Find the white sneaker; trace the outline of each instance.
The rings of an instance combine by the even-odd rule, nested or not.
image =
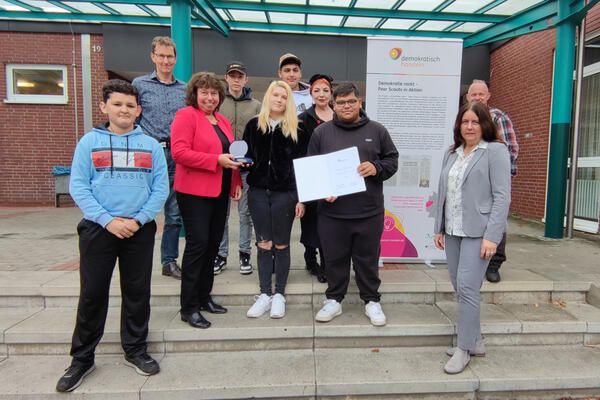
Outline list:
[[[259,296],[255,296],[255,302],[252,306],[247,313],[247,317],[252,318],[258,318],[265,314],[265,313],[271,309],[272,297],[267,295],[263,293]]]
[[[285,305],[286,301],[285,297],[281,294],[280,293],[276,293],[272,298],[272,303],[271,307],[270,316],[272,318],[283,318],[285,315]]]
[[[324,301],[324,306],[320,309],[315,318],[316,321],[321,322],[329,322],[334,318],[342,314],[342,307],[340,303],[333,299],[328,299]]]
[[[384,326],[386,323],[386,317],[383,311],[379,302],[370,301],[370,302],[366,304],[365,309],[365,313],[369,318],[372,325],[377,326]]]

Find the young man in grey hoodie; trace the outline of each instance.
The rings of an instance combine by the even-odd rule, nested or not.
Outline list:
[[[231,123],[233,132],[236,140],[242,140],[245,127],[248,121],[259,113],[262,104],[251,96],[251,89],[246,86],[248,79],[246,66],[242,62],[232,61],[226,66],[225,79],[227,83],[227,90],[225,99],[219,110]],[[242,171],[241,175],[243,182],[243,193],[238,203],[238,209],[240,225],[239,252],[240,274],[252,274],[252,265],[250,261],[251,253],[252,229],[252,222],[248,206],[248,186],[246,182],[248,171]],[[214,263],[214,275],[219,274],[226,267],[229,247],[228,224],[226,220],[225,229],[218,253]],[[229,218],[229,208],[227,218]]]

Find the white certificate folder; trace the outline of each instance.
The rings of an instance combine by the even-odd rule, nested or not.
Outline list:
[[[332,196],[339,196],[366,191],[364,178],[359,175],[357,171],[360,161],[357,146],[322,155],[306,157],[293,160],[298,194],[300,202],[322,199]]]

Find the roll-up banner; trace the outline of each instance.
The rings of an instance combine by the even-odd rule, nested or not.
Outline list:
[[[385,209],[384,229],[381,240],[381,259],[385,262],[436,262],[445,260],[445,253],[436,249],[433,244],[435,211],[438,206],[435,202],[443,155],[453,142],[453,127],[459,104],[462,49],[462,40],[449,39],[368,37],[366,93],[366,112],[370,118],[384,125],[388,130],[399,152],[398,172],[384,183]]]

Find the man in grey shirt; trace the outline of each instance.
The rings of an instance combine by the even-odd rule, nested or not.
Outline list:
[[[177,261],[179,250],[179,234],[182,224],[181,218],[173,188],[175,169],[175,164],[171,156],[170,145],[170,127],[176,112],[185,106],[185,98],[186,84],[176,79],[172,73],[176,62],[176,46],[170,37],[158,36],[152,40],[151,55],[152,61],[155,65],[155,72],[134,79],[132,83],[138,91],[142,112],[139,123],[144,133],[159,141],[164,150],[168,166],[170,192],[164,208],[165,218],[161,244],[161,254],[162,274],[181,280],[181,271]]]

